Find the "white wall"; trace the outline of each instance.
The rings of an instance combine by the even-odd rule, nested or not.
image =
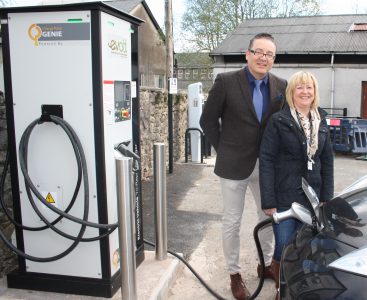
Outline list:
[[[363,69],[341,68],[336,69],[335,76],[335,106],[339,106],[348,107],[348,116],[361,116],[362,89],[362,82],[367,80],[367,66]]]
[[[320,100],[320,107],[332,108],[331,99],[331,93],[330,95],[331,87],[331,77],[332,77],[330,68],[321,68],[303,67],[297,68],[279,67],[277,68],[273,68],[272,72],[277,75],[288,80],[291,76],[293,74],[298,71],[302,70],[310,72],[317,78],[319,86]],[[334,107],[338,107],[335,104]]]

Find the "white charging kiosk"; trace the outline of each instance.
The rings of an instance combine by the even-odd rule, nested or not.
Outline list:
[[[203,103],[204,97],[202,91],[202,82],[199,82],[188,85],[188,115],[189,119],[188,124],[190,129],[191,128],[190,132],[191,152],[191,158],[192,162],[201,163],[201,144],[202,146],[201,136],[200,132],[201,128],[199,123],[202,112],[203,107]],[[197,128],[199,130],[193,130]]]
[[[24,225],[37,227],[43,224],[32,208],[27,198],[24,179],[19,167],[18,149],[21,137],[29,123],[45,114],[55,115],[67,121],[75,131],[84,149],[89,176],[89,221],[104,224],[117,223],[117,205],[115,155],[115,147],[122,143],[136,155],[140,155],[138,72],[138,26],[142,21],[103,2],[8,8],[0,9],[3,47],[5,94],[7,111],[9,144],[11,156],[10,163],[15,219]],[[116,230],[107,237],[93,242],[82,242],[67,256],[53,262],[36,262],[19,256],[19,268],[8,275],[8,286],[14,288],[29,289],[96,296],[112,297],[120,286],[118,231]],[[45,122],[35,128],[29,140],[28,169],[32,180],[47,201],[62,210],[66,208],[72,198],[78,171],[70,142],[64,132],[53,122]],[[26,253],[40,257],[54,256],[73,243],[49,229],[41,231],[31,231],[16,229],[17,247]],[[136,244],[137,266],[144,259],[142,227],[140,170],[134,174],[136,202]],[[80,225],[63,218],[57,225],[60,230],[72,235],[79,231]],[[83,191],[77,198],[70,214],[79,217],[83,214]],[[55,220],[55,213],[38,203],[39,208],[49,220]],[[102,230],[88,227],[84,237],[98,236]]]

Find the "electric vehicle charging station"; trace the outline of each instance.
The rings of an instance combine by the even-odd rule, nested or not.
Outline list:
[[[141,20],[101,2],[58,5],[4,8],[0,10],[2,32],[5,91],[11,176],[15,220],[25,226],[39,227],[46,225],[36,213],[27,197],[26,182],[22,173],[18,151],[22,146],[22,136],[32,121],[41,119],[31,130],[26,163],[29,176],[38,190],[49,204],[63,211],[69,206],[78,180],[78,169],[72,145],[64,131],[53,121],[53,115],[67,122],[74,130],[84,150],[87,172],[89,197],[85,188],[78,194],[69,214],[82,219],[85,204],[83,199],[89,198],[89,212],[88,221],[100,224],[113,224],[117,222],[117,203],[115,157],[124,154],[136,157],[140,155],[138,72],[138,27]],[[19,256],[19,268],[8,276],[8,287],[107,297],[112,297],[120,286],[119,246],[117,229],[108,236],[98,240],[80,243],[67,255],[55,261],[39,262]],[[71,245],[72,241],[48,229],[40,231],[30,231],[16,228],[17,248],[30,255],[42,258],[56,256]],[[144,259],[140,169],[134,172],[135,206],[136,261],[138,266]],[[82,226],[63,217],[55,226],[61,231],[76,237]],[[48,221],[52,222],[59,216],[38,200],[35,204]],[[103,229],[87,227],[83,237],[90,238],[103,234]],[[118,152],[117,148],[122,149],[123,154]]]
[[[197,128],[201,130],[200,124],[199,123],[202,112],[203,106],[203,101],[204,97],[202,91],[202,82],[191,84],[188,87],[188,106],[189,124],[189,128]],[[196,131],[190,131],[191,137],[191,156],[192,162],[196,162],[200,163],[201,159],[201,137],[200,132]]]

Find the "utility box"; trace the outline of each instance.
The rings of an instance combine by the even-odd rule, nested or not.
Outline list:
[[[203,103],[204,97],[202,91],[202,82],[191,84],[188,87],[188,108],[189,122],[188,123],[190,130],[191,156],[192,162],[201,162],[201,133],[200,135],[201,128],[199,123],[202,112],[203,107]],[[194,129],[200,129],[198,130],[192,130]]]
[[[89,196],[89,212],[88,221],[100,224],[118,223],[115,158],[117,145],[122,145],[137,156],[140,156],[138,60],[138,26],[142,21],[102,2],[8,8],[0,9],[6,105],[10,154],[10,164],[15,220],[26,226],[39,227],[44,225],[27,199],[26,184],[20,168],[18,152],[21,137],[29,124],[44,115],[55,115],[69,123],[77,135],[84,150],[87,169]],[[38,262],[19,256],[19,269],[8,275],[8,287],[106,297],[112,297],[120,286],[119,243],[117,229],[108,236],[98,240],[80,243],[65,257],[51,262]],[[45,122],[35,127],[30,137],[27,157],[29,176],[36,187],[49,203],[63,211],[70,204],[78,178],[78,170],[73,148],[65,132],[53,122]],[[24,230],[17,228],[16,233],[17,248],[28,254],[37,257],[53,257],[70,246],[73,242],[49,229],[38,231]],[[138,266],[144,258],[140,169],[134,172],[136,236],[136,260]],[[76,236],[81,225],[64,218],[55,225],[60,231]],[[85,192],[82,187],[69,214],[79,218],[83,217]],[[37,206],[49,221],[55,220],[57,215],[38,200]],[[104,230],[87,227],[83,238],[100,236]]]

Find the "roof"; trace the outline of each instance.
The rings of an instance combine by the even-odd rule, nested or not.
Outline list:
[[[241,54],[245,53],[251,38],[258,33],[263,32],[268,32],[274,36],[277,46],[277,53],[320,53],[329,52],[340,53],[363,52],[367,53],[367,30],[350,30],[353,23],[358,25],[358,29],[363,28],[362,24],[367,24],[367,14],[359,15],[342,15],[280,18],[258,19],[246,20],[224,39],[220,45],[211,52],[212,55],[226,55]]]
[[[118,9],[126,12],[130,12],[144,0],[117,0],[115,1],[109,1],[108,4]]]
[[[123,11],[129,13],[140,4],[142,4],[147,12],[151,20],[158,31],[162,32],[162,31],[159,25],[149,7],[145,1],[143,0],[117,0],[115,1],[110,1],[105,3],[107,3],[111,6],[121,11]]]
[[[120,9],[109,4],[113,2],[103,1],[94,1],[92,2],[80,2],[72,3],[50,4],[50,3],[43,5],[37,6],[33,5],[27,6],[8,6],[0,7],[0,14],[14,13],[25,12],[43,12],[51,10],[54,11],[64,10],[70,8],[74,10],[75,8],[80,9],[101,9],[102,11],[106,11],[116,13],[120,16],[120,15],[124,17],[124,19],[132,23],[140,25],[144,21],[129,13],[129,11]]]

